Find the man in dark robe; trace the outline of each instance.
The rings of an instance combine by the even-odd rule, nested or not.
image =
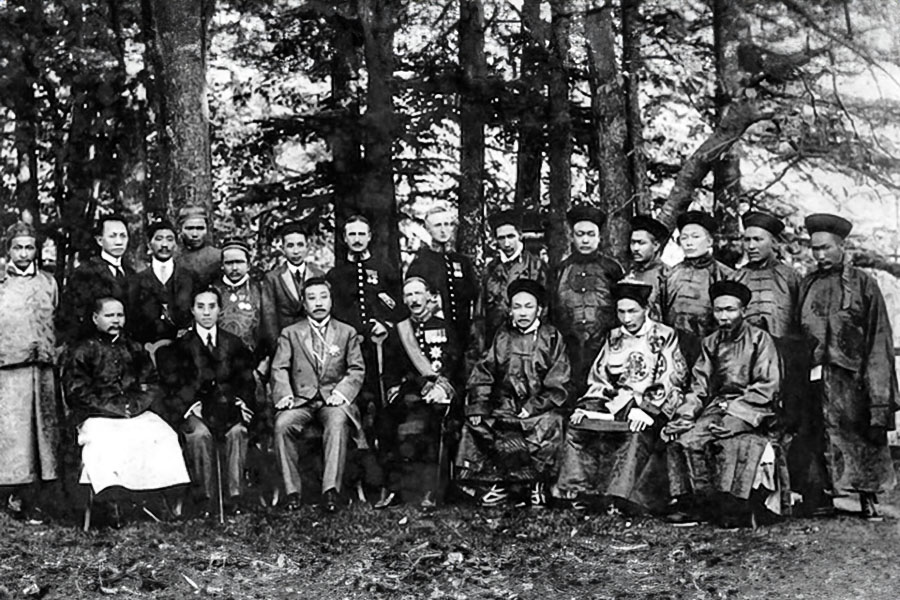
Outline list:
[[[166,221],[157,221],[147,228],[148,247],[151,253],[151,262],[149,267],[129,278],[128,287],[129,332],[132,339],[144,344],[154,344],[162,340],[173,340],[191,325],[191,300],[196,284],[196,276],[173,259],[176,243],[175,227]]]
[[[540,258],[526,249],[523,242],[522,219],[519,211],[507,210],[489,216],[488,220],[497,248],[497,255],[489,260],[484,270],[481,289],[475,313],[476,325],[474,329],[477,340],[477,353],[479,354],[489,347],[496,332],[509,317],[509,304],[507,296],[508,286],[517,279],[531,279],[546,287],[548,283],[547,266]]]
[[[651,286],[652,290],[649,300],[649,310],[648,317],[657,322],[662,322],[662,309],[659,294],[669,270],[668,266],[661,260],[660,256],[669,238],[668,228],[661,222],[647,215],[636,215],[631,222],[630,248],[631,258],[631,265],[623,280],[638,281]]]
[[[663,426],[683,400],[683,386],[687,373],[674,330],[647,317],[653,287],[637,282],[621,282],[613,288],[620,326],[611,331],[588,376],[588,391],[577,403],[567,430],[557,488],[564,498],[575,500],[573,506],[580,510],[597,502],[604,494],[625,509],[660,510],[668,500],[664,445],[659,435]]]
[[[817,269],[801,280],[799,296],[800,325],[811,349],[809,380],[816,398],[821,404],[825,432],[824,449],[830,483],[828,492],[836,496],[858,492],[863,516],[875,518],[876,495],[894,488],[896,478],[887,441],[887,432],[895,427],[894,413],[898,407],[892,331],[881,292],[874,278],[850,264],[844,250],[844,241],[853,225],[839,216],[814,213],[805,220]]]
[[[531,280],[517,280],[509,286],[510,321],[499,330],[488,350],[474,368],[468,380],[468,391],[465,412],[466,418],[456,459],[457,479],[466,493],[479,496],[481,504],[487,506],[500,504],[509,498],[509,485],[529,486],[532,506],[546,504],[546,485],[555,480],[558,454],[563,434],[563,412],[567,398],[566,386],[571,373],[562,335],[556,328],[541,321],[540,314],[545,303],[545,291],[541,285]]]
[[[178,218],[180,229],[181,247],[177,256],[178,263],[195,274],[198,289],[206,288],[217,276],[221,265],[222,251],[211,243],[209,232],[209,216],[207,210],[201,206],[190,205],[182,208],[179,213]]]
[[[471,258],[453,250],[456,230],[453,212],[447,207],[435,207],[426,214],[426,223],[431,239],[430,246],[423,245],[417,252],[406,273],[407,277],[420,277],[432,281],[439,291],[443,315],[448,327],[454,330],[463,346],[467,348],[472,319],[472,311],[478,295],[478,281]]]
[[[603,254],[599,251],[601,231],[607,217],[601,210],[587,206],[573,207],[566,216],[572,230],[574,240],[572,253],[559,265],[555,275],[551,314],[565,341],[572,370],[571,387],[576,395],[582,395],[586,388],[587,374],[605,339],[606,335],[617,324],[615,303],[612,297],[612,287],[624,274],[622,267],[614,259]]]
[[[677,220],[679,232],[679,243],[684,253],[684,260],[670,270],[663,282],[662,301],[663,321],[678,332],[682,353],[690,368],[699,355],[701,340],[717,328],[707,291],[712,284],[730,277],[733,272],[731,268],[715,260],[713,256],[713,234],[716,228],[716,223],[712,216],[702,211],[691,210],[680,215]]]
[[[194,293],[191,308],[194,326],[171,346],[159,350],[158,368],[168,396],[167,421],[180,428],[184,440],[185,452],[195,492],[193,497],[202,510],[209,509],[218,497],[216,483],[217,471],[222,474],[223,501],[228,510],[238,510],[242,492],[249,434],[248,430],[256,405],[253,355],[240,339],[217,325],[221,300],[219,292],[212,287]],[[224,442],[224,464],[217,470],[217,444]]]
[[[127,305],[128,297],[128,280],[134,273],[133,268],[124,262],[123,258],[128,246],[129,234],[125,218],[119,215],[112,214],[99,217],[95,229],[95,240],[100,250],[100,254],[79,265],[68,279],[61,295],[60,310],[57,315],[57,328],[59,342],[69,344],[94,334],[94,327],[91,320],[95,299],[101,297],[114,297]]]
[[[681,508],[712,499],[719,501],[714,506],[746,510],[752,492],[759,487],[767,492],[766,507],[780,512],[782,490],[778,484],[775,448],[771,440],[778,410],[777,396],[781,378],[779,359],[773,339],[768,333],[746,322],[743,313],[751,298],[750,290],[742,284],[730,281],[719,281],[710,287],[714,315],[720,329],[702,339],[700,355],[692,370],[692,384],[684,402],[663,429],[663,437],[668,440],[668,462],[671,494],[676,499],[679,510],[669,516],[676,522],[687,519]],[[720,515],[730,519],[736,515]]]
[[[443,319],[437,316],[436,290],[433,285],[418,276],[406,280],[403,289],[403,299],[410,318],[400,321],[390,334],[385,344],[385,354],[392,358],[385,366],[384,379],[388,400],[377,418],[379,452],[387,484],[374,508],[385,508],[400,500],[402,496],[421,495],[421,508],[432,509],[442,492],[440,471],[449,465],[439,463],[445,421],[452,406],[461,400],[457,375],[461,355],[458,341]]]

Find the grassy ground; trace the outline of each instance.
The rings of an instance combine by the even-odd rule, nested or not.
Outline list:
[[[70,523],[27,524],[0,517],[0,597],[103,598],[480,598],[711,599],[724,598],[895,599],[900,593],[900,573],[896,558],[900,534],[897,519],[872,524],[853,517],[811,520],[792,519],[757,530],[725,530],[706,525],[681,530],[654,519],[629,519],[607,515],[586,517],[557,510],[481,509],[453,506],[426,515],[406,506],[383,512],[354,507],[333,515],[325,515],[312,505],[294,513],[262,512],[231,518],[223,527],[214,522],[159,523],[137,516],[121,530],[100,529],[84,534]]]

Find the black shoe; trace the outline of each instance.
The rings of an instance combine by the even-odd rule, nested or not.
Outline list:
[[[860,503],[861,509],[860,514],[862,518],[872,522],[881,522],[883,519],[876,510],[877,496],[872,493],[865,492],[860,494]]]
[[[335,489],[331,488],[323,494],[323,506],[326,513],[335,513],[339,510],[340,500],[339,495]]]
[[[299,493],[294,493],[288,495],[284,500],[284,510],[290,512],[297,511],[301,506],[301,497]]]
[[[394,491],[390,491],[386,488],[382,488],[379,499],[374,503],[373,508],[379,510],[387,508],[394,505],[399,504],[399,497]]]

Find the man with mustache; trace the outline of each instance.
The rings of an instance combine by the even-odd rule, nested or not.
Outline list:
[[[129,334],[136,341],[146,344],[152,344],[162,340],[173,340],[191,325],[191,299],[197,285],[194,273],[175,261],[173,257],[176,249],[176,231],[174,226],[166,221],[157,221],[147,227],[147,237],[151,258],[149,267],[129,278],[128,290]]]
[[[568,352],[572,371],[571,386],[576,394],[581,395],[585,391],[587,375],[591,365],[602,345],[606,335],[616,324],[615,305],[612,295],[612,286],[623,277],[624,272],[618,262],[600,252],[601,233],[607,215],[601,210],[588,206],[573,207],[567,215],[574,239],[572,253],[559,265],[555,276],[552,312],[553,320],[563,335]]]
[[[659,258],[669,238],[668,228],[661,222],[647,215],[636,215],[631,221],[630,249],[631,259],[631,268],[626,274],[623,280],[632,281],[638,281],[651,286],[652,290],[648,300],[649,311],[648,316],[655,321],[661,322],[662,316],[659,293],[670,268]]]
[[[648,317],[652,286],[634,282],[620,282],[613,289],[620,326],[611,331],[589,374],[587,392],[577,403],[567,430],[557,487],[564,497],[575,500],[573,507],[583,510],[606,495],[626,510],[660,510],[668,497],[668,490],[664,488],[665,476],[665,453],[657,451],[660,430],[683,400],[682,387],[688,373],[673,329]],[[610,423],[596,417],[606,416],[628,426],[629,433],[602,430],[599,426]]]
[[[876,518],[877,495],[895,487],[896,478],[887,441],[887,431],[895,429],[894,413],[898,408],[892,329],[881,292],[874,278],[851,264],[845,250],[845,241],[853,225],[838,215],[813,214],[804,219],[817,268],[802,280],[798,299],[800,327],[811,351],[810,385],[823,414],[825,435],[824,446],[829,479],[828,492],[834,496],[859,494],[863,517]]]
[[[91,485],[95,495],[110,487],[120,486],[130,490],[155,490],[190,483],[176,432],[155,411],[160,410],[160,393],[155,369],[147,352],[137,343],[126,337],[124,305],[119,299],[107,296],[96,299],[92,313],[94,334],[74,346],[68,356],[63,373],[65,399],[71,411],[71,417],[78,430],[78,442],[82,449],[82,469],[80,483]]]
[[[179,212],[178,218],[181,246],[177,256],[179,264],[196,275],[198,289],[207,287],[217,276],[221,263],[222,250],[212,245],[209,233],[209,213],[203,206],[189,205],[183,207]]]
[[[385,355],[392,358],[385,366],[384,383],[387,388],[387,400],[377,419],[379,452],[387,484],[374,508],[384,508],[400,501],[403,489],[422,491],[420,506],[425,509],[434,508],[441,494],[439,469],[445,469],[447,465],[438,464],[445,417],[461,401],[456,374],[461,357],[459,344],[453,331],[447,328],[445,320],[437,315],[436,291],[433,285],[418,276],[407,279],[403,287],[403,298],[410,317],[399,322],[391,332],[385,344]]]
[[[503,504],[509,497],[510,487],[515,486],[530,491],[530,503],[540,507],[548,501],[546,488],[555,472],[557,457],[563,434],[563,412],[567,398],[567,385],[571,373],[563,337],[558,330],[541,319],[546,293],[542,285],[532,280],[517,280],[509,285],[510,321],[499,330],[490,347],[473,369],[467,383],[466,418],[455,462],[457,477],[464,492],[477,497],[483,506]]]
[[[781,507],[779,492],[786,492],[777,485],[775,449],[771,442],[776,434],[777,396],[781,380],[780,362],[773,339],[768,333],[748,323],[743,315],[751,299],[751,291],[741,283],[719,280],[708,289],[718,329],[702,340],[700,356],[693,367],[690,391],[661,432],[668,442],[668,462],[671,495],[676,499],[676,511],[669,517],[676,523],[692,518],[689,513],[708,500],[711,507],[723,507],[723,519],[736,518],[732,511],[745,512],[752,493],[758,488],[767,508],[779,513]]]
[[[664,280],[661,294],[663,322],[672,327],[678,332],[682,353],[690,368],[700,353],[701,340],[716,329],[716,323],[707,291],[712,284],[730,277],[733,272],[731,268],[717,261],[713,256],[713,234],[718,226],[712,216],[702,211],[690,210],[680,215],[676,221],[679,232],[679,243],[684,253],[683,261],[671,268]]]
[[[324,464],[322,483],[324,506],[327,512],[335,512],[341,501],[341,490],[349,443],[352,435],[359,447],[366,448],[358,407],[355,402],[365,377],[365,366],[361,351],[361,337],[351,325],[339,321],[331,316],[332,301],[331,284],[323,277],[314,277],[305,282],[302,293],[306,317],[281,331],[271,369],[273,402],[276,411],[274,425],[274,444],[286,494],[286,505],[289,510],[299,507],[302,483],[298,467],[303,432],[314,419],[323,426]]]

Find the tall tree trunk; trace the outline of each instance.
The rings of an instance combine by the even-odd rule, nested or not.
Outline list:
[[[626,151],[628,158],[630,179],[636,212],[643,214],[649,213],[651,209],[646,159],[643,147],[643,129],[640,99],[640,74],[642,66],[641,40],[642,36],[641,17],[641,0],[621,0],[622,48],[622,71],[623,75],[627,133],[626,142]]]
[[[397,124],[394,112],[392,91],[394,62],[393,49],[394,34],[398,13],[402,6],[400,0],[358,0],[357,11],[362,27],[364,38],[365,61],[368,77],[366,113],[361,120],[364,133],[364,146],[363,173],[360,196],[376,219],[372,224],[372,254],[398,269],[400,264],[399,217],[395,196],[393,176],[392,145]]]
[[[570,206],[571,192],[571,157],[573,148],[571,116],[569,98],[569,56],[572,9],[571,0],[551,0],[551,22],[548,91],[549,108],[548,123],[549,202],[550,208],[547,229],[548,249],[551,265],[556,266],[568,252],[570,239],[565,216]]]
[[[332,20],[334,31],[334,52],[331,64],[331,108],[342,115],[328,137],[332,160],[335,218],[335,259],[338,264],[346,260],[347,246],[341,233],[348,218],[357,213],[363,214],[373,223],[378,220],[378,215],[371,213],[360,201],[357,176],[362,158],[358,124],[360,116],[356,93],[359,67],[357,48],[354,42],[354,28],[358,23],[349,14]]]
[[[156,74],[165,97],[166,111],[165,131],[169,134],[159,141],[169,146],[162,157],[166,162],[160,166],[168,172],[168,185],[162,191],[167,205],[174,211],[187,205],[203,206],[211,213],[213,203],[206,75],[206,59],[208,27],[214,0],[150,0],[161,70]]]
[[[634,212],[631,180],[629,178],[629,163],[626,153],[627,128],[625,103],[615,51],[615,35],[613,29],[613,8],[607,3],[593,5],[587,14],[585,21],[585,31],[588,47],[592,115],[595,131],[594,139],[597,145],[599,161],[601,165],[599,204],[608,214],[607,234],[604,238],[604,245],[607,251],[618,252],[624,259],[628,247],[629,221]]]
[[[740,41],[741,15],[741,4],[732,0],[712,0],[714,55],[716,82],[715,105],[716,124],[721,122],[727,109],[741,89],[740,72],[737,62],[737,46]],[[740,230],[738,209],[741,193],[741,179],[740,160],[737,150],[738,142],[720,156],[713,165],[714,189],[714,213],[719,224],[719,237],[726,245],[733,242],[738,238]]]
[[[459,38],[459,51],[458,55],[461,78],[460,105],[460,173],[458,198],[460,222],[457,244],[460,250],[478,259],[483,255],[484,225],[485,125],[484,92],[484,81],[487,70],[484,48],[484,12],[481,0],[459,0],[460,16],[458,28]]]
[[[546,24],[541,18],[541,0],[524,0],[521,11],[523,46],[521,61],[521,78],[523,82],[526,96],[526,106],[531,108],[523,110],[520,114],[517,130],[517,170],[514,202],[517,209],[535,209],[540,207],[542,158],[544,146],[543,120],[541,113],[532,108],[544,106],[544,97],[543,90],[545,77],[543,72],[546,58]]]
[[[157,42],[156,28],[154,24],[152,0],[141,0],[141,23],[139,38],[144,44],[145,75],[143,81],[147,96],[146,104],[154,116],[153,128],[156,135],[156,143],[147,147],[147,171],[151,189],[145,204],[147,216],[164,217],[169,211],[168,197],[171,188],[172,174],[167,166],[171,163],[171,147],[166,124],[168,120],[168,107],[160,75],[164,70],[164,66]]]
[[[38,180],[38,114],[34,88],[39,72],[34,60],[33,40],[37,39],[43,27],[42,2],[31,0],[23,5],[27,13],[27,27],[32,28],[19,49],[20,65],[13,71],[18,75],[13,86],[13,108],[15,115],[15,125],[14,142],[17,164],[14,203],[21,217],[38,226],[41,222]]]

